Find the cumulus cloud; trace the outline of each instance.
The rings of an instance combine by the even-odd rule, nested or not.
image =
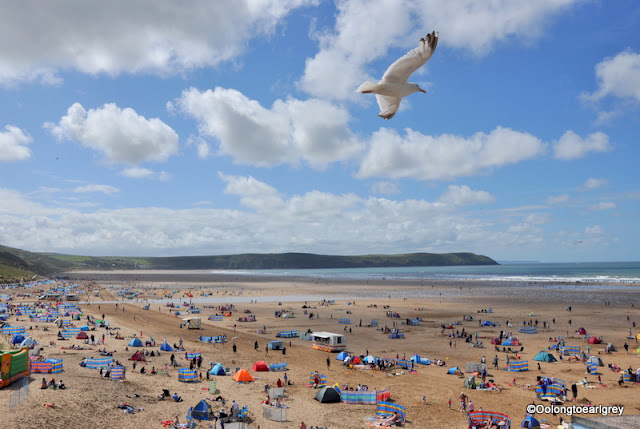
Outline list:
[[[157,118],[147,119],[139,115],[131,108],[120,108],[113,103],[105,104],[100,108],[87,110],[79,103],[74,103],[68,110],[66,115],[61,118],[58,124],[46,123],[45,127],[50,129],[53,135],[60,140],[68,140],[75,141],[86,147],[102,153],[107,161],[121,163],[135,164],[145,161],[165,161],[178,151],[178,136],[173,129]]]
[[[384,0],[343,0],[337,2],[338,13],[333,29],[322,29],[314,34],[319,44],[319,51],[314,57],[307,59],[304,74],[298,83],[302,89],[315,96],[334,99],[347,99],[354,96],[353,92],[363,80],[382,76],[384,68],[373,72],[367,68],[375,60],[388,56],[393,60],[415,46],[420,37],[433,30],[440,30],[441,38],[439,44],[467,51],[477,56],[486,55],[499,43],[512,39],[520,39],[528,43],[544,33],[545,27],[553,18],[580,0],[506,1],[479,2],[466,0],[455,0],[444,2],[437,0],[399,0],[391,2]]]
[[[205,66],[212,66],[233,58],[242,53],[250,39],[271,33],[290,11],[305,5],[317,3],[317,0],[254,0],[219,2],[204,0],[190,0],[188,8],[177,2],[160,3],[154,0],[93,2],[66,0],[48,2],[26,1],[4,3],[0,21],[0,55],[4,59],[0,65],[0,84],[9,84],[21,81],[61,82],[57,71],[70,69],[90,74],[151,73],[163,75],[174,74]],[[41,19],[34,19],[34,10]]]
[[[606,58],[595,66],[596,77],[598,84],[598,89],[592,93],[586,93],[581,96],[585,99],[592,101],[599,101],[607,97],[613,97],[621,99],[630,99],[640,103],[640,53],[636,53],[628,49],[610,58]]]
[[[567,194],[560,194],[562,195],[550,196],[546,199],[546,203],[550,205],[558,204],[563,203],[569,201],[569,195]]]
[[[11,125],[5,125],[4,132],[0,131],[0,161],[6,161],[8,162],[24,160],[31,157],[31,151],[27,145],[33,141],[32,137],[19,128]]]
[[[594,226],[589,226],[585,227],[585,233],[591,235],[598,235],[603,233],[602,228],[599,226],[601,225],[592,225]]]
[[[604,186],[608,184],[608,180],[607,179],[595,178],[588,178],[583,185],[580,186],[579,189],[580,190],[586,191],[596,189]]]
[[[446,191],[440,198],[440,202],[455,206],[462,206],[474,204],[490,203],[495,201],[495,197],[490,194],[489,192],[473,190],[469,187],[465,185],[449,185]]]
[[[182,112],[192,117],[197,121],[201,137],[215,138],[219,143],[219,153],[230,155],[239,163],[263,166],[273,166],[283,164],[299,164],[302,160],[315,168],[321,169],[331,162],[346,160],[361,152],[362,145],[347,126],[350,118],[347,110],[325,101],[314,99],[303,101],[291,98],[286,100],[276,100],[270,109],[232,89],[217,88],[213,90],[200,91],[194,88],[185,90],[180,98],[170,108],[178,107]]]
[[[404,137],[393,129],[382,128],[375,132],[370,140],[370,147],[363,160],[357,175],[362,178],[371,177],[409,178],[420,180],[446,180],[483,173],[491,169],[533,158],[544,152],[545,146],[543,142],[530,134],[505,128],[499,127],[487,134],[480,132],[468,137],[445,134],[438,136],[429,136],[407,128]]]
[[[598,204],[592,205],[588,208],[591,210],[597,211],[602,210],[608,210],[615,209],[617,205],[613,202],[599,202]]]
[[[372,193],[376,194],[385,195],[392,195],[400,193],[400,189],[396,183],[385,181],[380,181],[372,184],[370,189]]]
[[[607,135],[601,132],[592,133],[585,138],[583,138],[570,130],[564,133],[558,141],[553,144],[553,148],[554,158],[564,160],[569,160],[578,158],[582,158],[591,152],[604,152],[612,150],[612,146]]]
[[[74,192],[79,193],[89,193],[98,192],[103,193],[108,195],[119,192],[118,188],[109,185],[93,184],[88,185],[80,186],[74,189]]]

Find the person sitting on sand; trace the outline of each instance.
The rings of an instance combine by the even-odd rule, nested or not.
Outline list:
[[[55,380],[53,377],[48,384],[48,387],[55,388],[56,385]]]
[[[183,400],[177,393],[176,391],[172,397],[172,399],[176,402],[182,402]]]
[[[41,389],[47,389],[48,385],[46,380],[43,376],[42,382]]]
[[[59,380],[57,384],[56,385],[57,389],[63,390],[67,388],[66,387],[62,381],[63,380]]]

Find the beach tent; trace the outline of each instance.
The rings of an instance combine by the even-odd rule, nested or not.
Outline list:
[[[590,344],[601,344],[601,342],[597,337],[593,336],[586,341]]]
[[[12,339],[11,344],[18,344],[22,343],[25,339],[25,336],[24,336],[20,334],[15,334]]]
[[[38,345],[38,342],[32,338],[31,337],[27,337],[20,343],[20,347],[27,347],[31,348],[36,345]]]
[[[520,344],[518,338],[513,337],[505,340],[502,343],[503,346],[519,346]]]
[[[501,343],[501,339],[498,337],[496,337],[491,340],[491,344],[498,345],[502,344]]]
[[[269,371],[269,368],[267,364],[263,361],[258,361],[254,363],[252,369],[251,367],[251,371],[256,372]]]
[[[533,359],[534,361],[549,362],[556,362],[557,360],[552,354],[546,351],[540,351],[539,353],[535,355]]]
[[[240,369],[235,373],[233,377],[232,377],[234,381],[241,383],[244,383],[253,381],[253,377],[250,375],[248,371],[244,369]]]
[[[90,329],[88,325],[83,325],[85,326],[81,326],[80,329],[82,331],[89,331]]]
[[[588,365],[591,364],[591,365],[604,366],[604,363],[598,356],[592,355],[584,362]]]
[[[344,361],[345,359],[349,357],[349,355],[345,352],[340,352],[336,357],[337,360]]]
[[[191,411],[191,418],[198,420],[212,420],[211,416],[213,415],[213,411],[210,404],[206,400],[202,399]]]
[[[141,361],[146,362],[146,359],[143,353],[139,351],[138,351],[133,354],[133,355],[130,359],[130,360],[135,361]]]
[[[463,387],[470,389],[474,389],[476,388],[476,384],[475,377],[476,376],[472,375],[468,377],[464,380]]]
[[[162,351],[166,351],[169,352],[174,351],[173,347],[166,342],[165,342],[160,346],[160,350]]]
[[[351,361],[350,363],[355,365],[362,364],[362,362],[359,357],[355,356],[351,359]]]
[[[607,345],[608,351],[613,352],[613,351],[617,351],[617,348],[612,343],[608,343]]]
[[[133,338],[129,343],[128,346],[133,347],[142,347],[143,344],[142,344],[141,340],[137,338]]]
[[[218,376],[222,376],[226,375],[225,371],[221,364],[217,363],[218,364],[215,364],[209,372],[210,375]]]
[[[493,326],[493,322],[492,322],[488,320],[486,321],[484,321],[482,325],[483,326]]]
[[[586,335],[587,333],[586,329],[582,327],[578,329],[577,333],[581,335]]]
[[[89,339],[89,338],[86,332],[82,331],[76,336],[76,339],[82,339],[84,340]]]
[[[332,387],[324,387],[316,394],[315,399],[321,403],[333,403],[340,402],[340,394]]]
[[[541,427],[539,422],[532,416],[527,416],[523,421],[521,424],[521,427],[531,429],[540,429]]]
[[[447,374],[456,375],[462,375],[462,371],[457,367],[452,367],[447,370]]]
[[[375,363],[373,364],[377,363],[377,359],[374,356],[370,355],[363,358],[363,362],[368,364]]]

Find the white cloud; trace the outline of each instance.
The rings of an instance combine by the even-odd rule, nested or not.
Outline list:
[[[474,204],[490,203],[495,201],[495,197],[488,192],[484,191],[476,191],[465,185],[449,185],[446,192],[440,197],[440,202],[455,206],[462,206]]]
[[[140,167],[130,167],[122,170],[120,173],[122,176],[134,179],[156,179],[162,181],[168,181],[171,177],[170,173],[164,171],[156,172],[152,170],[146,168]]]
[[[33,138],[19,128],[11,125],[5,125],[5,132],[0,131],[0,161],[16,161],[25,160],[31,157],[31,151],[27,145],[33,142]]]
[[[525,222],[530,224],[539,225],[545,224],[549,222],[549,216],[545,213],[532,213],[524,218]]]
[[[370,189],[372,193],[376,194],[385,195],[390,195],[399,194],[400,190],[397,184],[392,182],[384,181],[380,181],[372,184]]]
[[[604,186],[608,184],[608,180],[604,179],[594,178],[588,178],[583,185],[578,188],[581,190],[591,190],[599,188]]]
[[[546,203],[550,205],[558,204],[563,203],[569,201],[569,195],[565,194],[560,194],[562,195],[550,196],[546,199]]]
[[[613,202],[600,202],[600,203],[593,205],[588,208],[591,210],[608,210],[615,209],[617,205]]]
[[[105,104],[102,108],[85,110],[81,104],[75,103],[67,110],[67,115],[63,116],[58,124],[46,123],[45,126],[60,140],[65,139],[78,142],[84,146],[102,153],[108,161],[113,162],[135,164],[145,161],[165,161],[178,151],[178,136],[173,129],[157,118],[147,119],[139,115],[131,108],[122,109],[112,103]]]
[[[563,134],[559,140],[553,144],[554,158],[558,159],[567,160],[581,158],[592,152],[604,152],[612,150],[612,146],[607,135],[601,132],[597,132],[589,135],[584,139],[572,131],[569,130]]]
[[[585,233],[591,235],[598,235],[603,233],[602,228],[599,226],[601,225],[595,225],[591,226],[587,226],[585,229]]]
[[[349,129],[348,124],[350,117],[347,110],[325,101],[311,99],[304,101],[291,98],[285,101],[276,100],[270,110],[235,90],[218,88],[201,92],[194,88],[185,90],[176,103],[182,112],[193,117],[197,121],[201,137],[212,137],[219,141],[219,153],[232,156],[239,163],[263,166],[272,166],[282,164],[297,164],[304,160],[313,167],[321,169],[331,162],[347,160],[360,152],[362,145]]]
[[[595,66],[596,77],[598,82],[598,89],[594,92],[590,94],[586,93],[582,95],[584,99],[597,102],[607,97],[613,97],[621,99],[630,99],[640,103],[640,53],[636,53],[628,49],[611,58],[606,58]]]
[[[440,45],[466,50],[478,56],[486,55],[499,43],[512,39],[522,39],[527,43],[544,34],[545,27],[553,17],[581,0],[562,0],[526,1],[501,0],[489,2],[479,2],[471,0],[453,0],[445,2],[437,0],[343,0],[337,2],[338,12],[333,30],[322,30],[314,34],[319,42],[319,51],[314,57],[307,59],[304,74],[299,83],[302,89],[315,96],[333,99],[346,99],[354,97],[354,90],[364,79],[380,78],[388,64],[374,73],[367,69],[374,60],[384,57],[393,49],[391,61],[416,46],[420,37],[433,30],[440,30]]]
[[[406,135],[402,136],[395,130],[381,127],[371,138],[369,149],[364,158],[357,175],[364,178],[371,177],[411,178],[419,180],[445,180],[482,173],[491,169],[533,158],[544,152],[545,146],[540,140],[530,134],[511,130],[507,128],[498,127],[488,134],[479,132],[468,138],[447,134],[434,137],[409,129],[405,130]]]
[[[44,83],[60,83],[57,71],[70,69],[90,74],[151,73],[163,75],[174,74],[205,66],[212,66],[235,57],[243,52],[249,40],[255,37],[270,34],[291,10],[309,4],[315,4],[317,0],[253,0],[214,2],[207,0],[192,0],[187,7],[178,2],[158,2],[154,0],[93,2],[63,0],[55,2],[4,2],[0,22],[0,56],[4,59],[0,64],[0,84],[9,84],[21,81],[40,81]],[[34,20],[34,10],[40,18]]]
[[[88,185],[80,186],[74,189],[74,192],[79,193],[85,193],[100,192],[108,195],[119,192],[118,188],[109,185],[93,184]]]

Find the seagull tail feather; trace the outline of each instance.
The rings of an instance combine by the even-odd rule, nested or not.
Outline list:
[[[356,92],[365,93],[373,93],[378,88],[378,84],[370,81],[366,81],[360,85],[356,91]]]

